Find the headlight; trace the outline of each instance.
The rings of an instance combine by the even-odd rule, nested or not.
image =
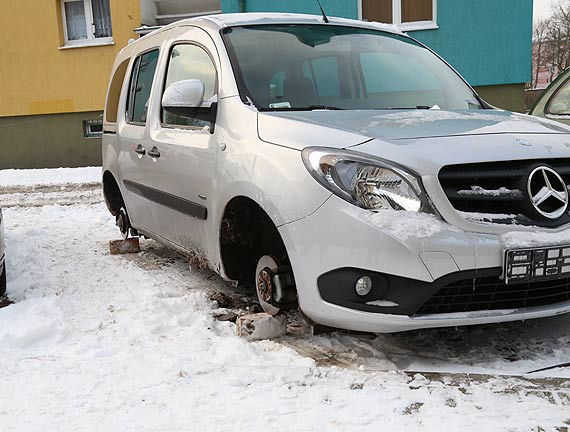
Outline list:
[[[307,168],[316,180],[336,195],[362,208],[372,210],[389,209],[419,212],[430,208],[425,195],[422,191],[418,178],[413,174],[394,164],[371,158],[354,152],[325,148],[314,147],[303,150],[302,157]]]

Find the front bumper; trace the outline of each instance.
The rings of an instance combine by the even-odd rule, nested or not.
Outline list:
[[[468,325],[538,318],[570,312],[570,302],[567,297],[553,304],[510,309],[465,311],[461,313],[437,313],[421,314],[421,307],[449,280],[495,276],[500,278],[503,265],[504,248],[501,235],[467,232],[453,227],[429,215],[398,212],[381,212],[377,214],[357,208],[333,195],[318,211],[308,217],[279,228],[287,248],[295,276],[300,306],[306,316],[320,324],[360,331],[393,332],[423,328]],[[354,293],[354,281],[360,275],[372,276],[374,288],[368,296],[361,298]]]

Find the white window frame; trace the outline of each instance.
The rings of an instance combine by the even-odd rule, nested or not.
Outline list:
[[[95,38],[95,27],[93,18],[92,5],[91,0],[83,0],[85,15],[87,34],[87,39],[70,40],[68,39],[66,15],[65,10],[65,3],[79,0],[61,0],[60,4],[62,16],[62,23],[64,35],[64,47],[60,48],[65,48],[85,46],[109,45],[114,44],[113,37],[105,37]]]
[[[85,120],[83,121],[84,127],[84,138],[101,138],[103,134],[102,127],[103,129],[103,120],[101,119],[93,119],[91,120]],[[101,131],[94,131],[93,125],[94,126],[101,126]]]
[[[437,20],[437,0],[432,0],[432,20],[411,22],[402,23],[402,0],[392,0],[392,14],[393,24],[397,26],[403,31],[427,30],[438,29]],[[360,20],[363,20],[362,7],[362,0],[358,0],[358,15]]]

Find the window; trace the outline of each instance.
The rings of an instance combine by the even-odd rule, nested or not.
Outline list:
[[[424,65],[413,58],[393,52],[370,52],[360,54],[361,66],[366,87],[367,93],[396,92],[417,92],[433,90],[441,90],[441,85],[435,75]]]
[[[360,54],[360,61],[368,102],[373,106],[388,102],[391,107],[407,107],[411,98],[409,95],[413,95],[414,106],[445,106],[447,102],[446,96],[441,84],[437,77],[430,69],[427,64],[423,64],[415,59],[397,52],[370,52]]]
[[[130,58],[127,58],[116,68],[109,87],[105,109],[106,121],[115,123],[117,120],[118,106],[123,83],[126,73]]]
[[[113,43],[109,0],[61,0],[65,46]]]
[[[269,106],[273,108],[289,108],[319,104],[328,105],[332,99],[336,100],[341,96],[339,72],[339,68],[336,57],[320,57],[287,67],[287,72],[282,71],[274,72],[269,82]]]
[[[204,102],[216,96],[217,77],[215,68],[211,58],[205,50],[197,45],[187,44],[181,44],[173,47],[171,52],[166,76],[165,89],[170,85],[181,80],[198,79],[205,84]],[[202,127],[209,125],[209,122],[193,118],[184,117],[163,111],[163,123],[169,125],[176,125]]]
[[[236,27],[223,30],[222,34],[237,78],[240,95],[243,101],[250,101],[261,110],[268,111],[291,110],[296,111],[317,109],[321,106],[350,110],[373,109],[414,109],[439,108],[445,110],[476,110],[482,107],[473,91],[449,66],[430,51],[410,38],[377,30],[330,25],[281,25],[257,25]]]
[[[84,138],[98,138],[102,136],[103,132],[103,120],[87,120],[83,122],[84,124]]]
[[[127,122],[144,125],[146,122],[149,100],[159,54],[159,50],[153,50],[137,57],[134,63],[130,82],[128,99],[127,104]]]
[[[340,90],[340,85],[339,68],[337,60],[335,57],[327,57],[323,58],[319,58],[303,63],[303,73],[305,77],[311,80],[315,92],[320,103],[323,103],[322,98],[325,97],[339,97],[341,93]]]
[[[361,0],[361,11],[362,19],[370,21],[376,21],[386,23],[392,23],[397,25],[403,30],[413,30],[432,29],[437,28],[437,0]]]
[[[547,108],[547,114],[558,116],[570,116],[570,79],[564,83],[549,102]]]

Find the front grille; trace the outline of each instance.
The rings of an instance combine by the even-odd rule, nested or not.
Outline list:
[[[533,225],[548,227],[555,227],[570,223],[570,216],[567,214],[556,220],[547,220],[533,211],[527,189],[527,182],[529,174],[535,167],[543,165],[550,166],[560,174],[567,185],[570,185],[570,159],[547,159],[545,160],[529,160],[451,165],[443,167],[439,174],[439,181],[452,206],[463,214],[466,219],[477,222],[488,222],[506,224]]]
[[[554,304],[570,300],[570,278],[510,285],[506,285],[504,281],[495,276],[462,280],[451,283],[442,288],[425,303],[416,314],[432,314],[466,312],[526,308]]]

